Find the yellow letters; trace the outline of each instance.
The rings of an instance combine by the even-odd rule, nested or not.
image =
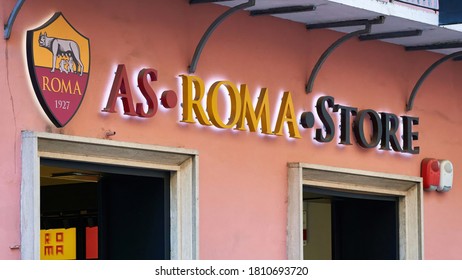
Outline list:
[[[202,125],[210,126],[211,124],[207,118],[204,110],[203,110],[201,102],[205,92],[203,80],[198,77],[193,76],[179,75],[182,79],[183,83],[183,117],[182,122],[190,123],[194,123],[196,122],[193,117],[193,111]],[[193,95],[193,87],[195,91],[194,98]]]
[[[296,118],[294,111],[294,108],[290,92],[284,92],[281,105],[279,111],[278,116],[275,127],[274,134],[281,136],[282,132],[283,122],[287,122],[290,137],[297,138],[301,138],[298,128]]]
[[[61,88],[61,92],[64,93],[68,93],[73,94],[75,93],[71,92],[71,84],[69,80],[67,84],[66,84],[64,80],[61,80],[62,85]],[[53,79],[55,79],[54,77]]]
[[[42,76],[42,90],[52,91],[51,90],[49,86],[49,78],[46,76]]]
[[[200,124],[225,129],[230,129],[234,127],[237,130],[246,131],[245,122],[246,120],[248,128],[251,132],[256,132],[259,123],[261,123],[261,129],[263,134],[273,134],[281,137],[284,123],[288,125],[289,136],[293,138],[301,138],[294,110],[294,107],[290,91],[284,93],[273,133],[271,130],[268,89],[262,88],[256,105],[254,110],[247,85],[242,84],[239,91],[231,81],[216,81],[210,88],[205,96],[206,91],[203,80],[198,77],[194,76],[181,75],[183,83],[183,117],[181,122],[192,123],[196,123],[195,116]],[[218,105],[218,96],[224,87],[229,94],[231,110],[228,121],[224,122],[220,117]],[[204,97],[206,98],[207,107],[205,111],[201,103]]]
[[[268,96],[268,92],[267,88],[262,88],[258,100],[255,110],[253,108],[252,102],[249,95],[247,85],[243,84],[241,87],[240,95],[241,95],[242,106],[241,115],[237,124],[236,129],[245,131],[246,130],[244,126],[245,122],[243,121],[247,120],[249,129],[252,132],[256,132],[258,125],[258,123],[261,119],[261,125],[262,133],[267,134],[272,134],[271,130],[269,104]]]
[[[232,128],[238,121],[240,116],[241,106],[241,99],[238,91],[235,85],[228,81],[218,81],[213,84],[210,88],[207,98],[207,111],[211,122],[218,128]],[[222,85],[226,87],[226,88],[229,93],[231,101],[231,111],[229,120],[226,125],[221,119],[218,110],[217,97],[219,90]]]
[[[42,90],[45,91],[57,93],[62,93],[75,94],[76,92],[80,95],[82,95],[82,93],[78,82],[76,81],[74,85],[72,84],[71,80],[67,80],[61,79],[54,77],[50,81],[49,77],[45,76],[42,76]]]
[[[73,90],[72,94],[75,94],[77,91],[79,95],[82,95],[79,84],[77,81],[75,84],[74,91]]]

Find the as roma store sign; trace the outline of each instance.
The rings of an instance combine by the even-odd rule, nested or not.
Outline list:
[[[260,126],[261,134],[283,136],[284,125],[288,127],[288,137],[301,138],[300,129],[313,129],[316,119],[322,123],[322,128],[315,128],[315,141],[322,143],[332,142],[338,132],[341,145],[351,145],[353,136],[360,146],[366,148],[376,148],[404,153],[419,154],[419,147],[413,147],[413,141],[418,139],[418,133],[412,129],[419,123],[418,117],[400,116],[385,112],[379,112],[369,109],[360,109],[335,103],[334,97],[324,96],[317,99],[315,112],[304,112],[297,118],[291,92],[284,92],[277,113],[276,119],[271,119],[271,112],[268,88],[262,88],[256,104],[252,103],[247,84],[238,87],[230,81],[216,81],[207,89],[202,79],[196,76],[181,75],[182,83],[182,117],[181,122],[225,129],[256,132]],[[56,127],[64,127],[77,112],[84,98],[89,78],[90,68],[90,47],[89,40],[81,34],[58,12],[43,25],[27,32],[27,53],[29,74],[38,100],[46,114]],[[151,68],[142,69],[138,74],[137,83],[145,102],[135,104],[132,95],[132,86],[123,63],[117,69],[107,104],[102,112],[115,113],[116,102],[122,101],[124,114],[132,117],[153,118],[157,112],[159,98],[150,83],[157,80],[158,71]],[[175,90],[165,90],[160,97],[162,106],[171,109],[177,107],[177,95]],[[219,94],[229,96],[230,112],[227,121],[223,121],[219,106]],[[333,114],[339,114],[340,122],[337,130]]]
[[[336,134],[340,134],[340,145],[351,145],[353,137],[360,146],[366,148],[376,148],[404,153],[419,154],[419,147],[413,147],[413,141],[418,139],[418,132],[414,131],[414,126],[418,125],[419,121],[418,117],[400,116],[385,112],[379,112],[369,109],[360,109],[335,103],[334,97],[328,96],[321,97],[317,100],[315,112],[304,112],[297,118],[291,92],[287,91],[283,93],[282,101],[277,110],[277,119],[271,119],[271,113],[268,88],[262,88],[257,103],[253,104],[247,85],[243,84],[238,88],[235,84],[229,81],[216,81],[207,89],[202,79],[196,76],[181,75],[182,83],[182,117],[181,122],[192,124],[197,123],[204,126],[213,126],[217,128],[256,132],[259,126],[262,134],[283,136],[283,127],[287,125],[289,137],[294,138],[301,138],[300,129],[312,129],[317,118],[322,124],[323,128],[316,128],[314,140],[321,143],[332,142]],[[124,114],[132,117],[151,118],[155,116],[157,112],[159,98],[163,106],[170,109],[177,106],[177,96],[174,90],[166,90],[158,97],[150,82],[157,81],[158,72],[154,69],[146,68],[138,72],[137,84],[146,103],[134,103],[131,82],[128,78],[127,71],[124,65],[119,65],[112,86],[106,107],[102,111],[108,113],[116,113],[116,104],[118,100],[122,102]],[[229,96],[230,112],[225,121],[221,118],[222,114],[219,110],[219,94]],[[340,120],[339,129],[335,127],[334,114],[339,114]],[[398,135],[401,130],[403,135]]]

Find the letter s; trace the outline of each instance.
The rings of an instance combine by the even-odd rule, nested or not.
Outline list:
[[[145,98],[147,102],[148,108],[147,112],[144,112],[143,107],[143,103],[136,103],[136,112],[139,117],[149,118],[154,116],[156,114],[158,107],[157,97],[155,92],[151,87],[147,78],[149,74],[151,81],[157,81],[157,71],[153,69],[149,68],[144,68],[139,72],[137,80],[138,81],[138,85],[142,94]]]
[[[316,134],[315,139],[319,142],[329,142],[333,139],[335,134],[334,127],[334,123],[332,118],[329,114],[324,104],[327,103],[328,108],[333,108],[334,104],[334,98],[330,96],[325,96],[319,98],[316,105],[316,110],[319,117],[324,126],[327,134],[323,137],[323,129],[316,129]]]

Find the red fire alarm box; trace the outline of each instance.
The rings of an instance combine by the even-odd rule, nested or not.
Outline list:
[[[433,158],[426,158],[422,160],[421,167],[421,175],[423,178],[423,186],[424,190],[428,191],[432,191],[436,190],[440,183],[440,165],[438,160]]]

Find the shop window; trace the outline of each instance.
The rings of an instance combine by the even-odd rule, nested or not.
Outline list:
[[[169,173],[155,170],[137,168],[117,167],[109,165],[105,165],[56,160],[42,159],[40,167],[40,187],[41,259],[170,259],[170,206]],[[61,238],[54,237],[60,234]]]
[[[394,260],[399,258],[399,227],[398,204],[399,198],[395,196],[379,196],[328,190],[310,186],[303,186],[303,209],[304,213],[303,238],[303,259],[308,260]]]
[[[289,259],[423,259],[422,191],[422,178],[347,169],[299,163],[291,163],[288,168],[288,216],[287,251]],[[361,241],[363,245],[361,249],[357,246]]]
[[[68,259],[198,259],[198,244],[197,153],[192,150],[145,145],[44,133],[23,132],[22,160],[21,221],[21,259],[39,259],[51,254]],[[62,256],[70,251],[71,255]]]

